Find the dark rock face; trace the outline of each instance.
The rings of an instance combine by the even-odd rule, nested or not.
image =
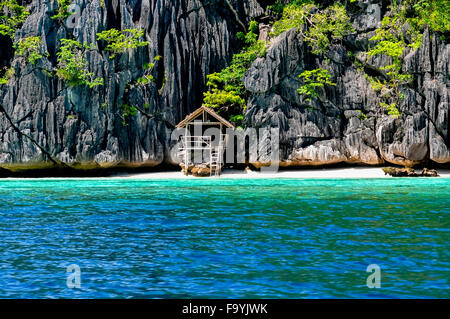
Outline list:
[[[230,0],[232,10],[225,0],[76,0],[71,2],[81,8],[76,28],[66,27],[51,18],[57,1],[33,0],[30,6],[31,14],[15,38],[39,35],[50,55],[33,66],[19,58],[14,60],[15,77],[0,88],[0,102],[19,131],[15,130],[5,116],[0,116],[0,164],[42,162],[48,159],[43,150],[53,158],[70,164],[76,162],[108,165],[120,162],[135,166],[155,166],[169,160],[168,152],[173,125],[201,105],[207,75],[225,67],[240,45],[235,36],[250,20],[264,15],[263,0]],[[274,39],[266,58],[256,60],[243,79],[247,88],[252,94],[245,116],[247,124],[255,127],[270,126],[280,128],[280,145],[282,165],[317,165],[343,162],[373,164],[388,162],[405,166],[425,162],[450,163],[449,117],[449,46],[437,36],[426,32],[420,49],[406,55],[403,68],[414,75],[414,88],[407,91],[400,109],[402,116],[397,121],[381,113],[377,97],[363,73],[353,66],[343,44],[331,47],[331,61],[321,60],[312,55],[293,29]],[[90,70],[105,79],[105,85],[92,89],[81,87],[67,87],[62,81],[48,76],[43,70],[55,68],[59,39],[72,36],[80,42],[97,44],[96,33],[111,28],[143,28],[151,47],[128,51],[111,61],[106,51],[94,50],[88,56]],[[309,106],[296,91],[301,85],[298,76],[302,71],[322,67],[330,71],[337,85],[323,91],[319,102]],[[361,52],[382,17],[380,1],[360,1],[364,13],[354,18],[354,27],[359,33],[348,41]],[[155,84],[129,89],[126,84],[134,82],[143,74],[143,65],[159,54],[162,58],[154,70]],[[121,104],[148,108],[129,119],[128,125],[123,124]],[[369,62],[376,66],[382,63],[373,58]]]
[[[17,58],[13,63],[16,69],[16,76],[0,90],[0,102],[23,133],[29,135],[53,157],[67,163],[80,162],[114,163],[121,161],[134,165],[158,165],[164,161],[170,139],[171,123],[175,124],[200,105],[207,75],[225,67],[238,47],[238,43],[234,35],[241,30],[235,14],[244,25],[253,17],[264,12],[257,1],[231,1],[232,11],[224,1],[204,0],[125,0],[100,1],[76,0],[71,2],[81,7],[81,14],[73,16],[79,23],[72,30],[51,18],[57,5],[55,1],[36,0],[31,2],[30,15],[15,37],[41,36],[45,49],[51,56],[39,61],[36,68]],[[91,71],[105,79],[105,85],[92,89],[81,87],[68,88],[56,78],[49,78],[41,69],[54,69],[58,39],[73,36],[74,40],[86,43],[97,43],[95,34],[112,27],[122,29],[139,27],[145,30],[145,38],[152,43],[150,47],[127,52],[114,60],[110,60],[107,52],[93,51],[89,56],[89,66]],[[32,141],[17,133],[2,115],[0,119],[0,164],[38,162],[45,160],[42,152]],[[152,61],[157,54],[162,57],[155,70],[156,84],[127,91],[126,85],[142,76],[144,63]],[[147,116],[140,112],[126,125],[121,124],[121,105],[125,103],[142,107],[148,102]]]
[[[395,177],[439,177],[439,176],[436,170],[424,168],[421,173],[416,172],[413,168],[400,168],[386,167],[382,169],[385,174],[385,175],[389,175]]]
[[[330,53],[332,58],[328,61],[320,59],[311,54],[295,30],[290,30],[275,39],[265,58],[258,59],[247,72],[244,78],[245,86],[253,94],[247,107],[246,118],[247,124],[258,127],[268,125],[280,128],[281,166],[316,165],[333,164],[342,162],[351,163],[378,164],[385,162],[408,166],[431,161],[438,163],[450,163],[450,142],[448,122],[449,110],[449,74],[448,70],[450,45],[446,45],[437,35],[424,34],[422,45],[415,53],[411,50],[404,60],[403,69],[414,76],[414,89],[408,89],[399,108],[402,117],[395,120],[382,112],[377,96],[363,72],[358,70],[351,62],[345,44],[332,47]],[[308,103],[296,92],[302,84],[298,77],[303,71],[314,69],[319,67],[328,70],[337,86],[324,89],[318,102]],[[356,47],[369,39],[381,18],[380,11],[381,6],[375,1],[366,1],[367,15],[356,17],[353,27],[359,32],[354,38],[349,40],[349,46]],[[381,61],[373,58],[368,62],[377,67],[381,66]]]

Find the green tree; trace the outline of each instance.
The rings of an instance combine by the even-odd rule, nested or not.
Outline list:
[[[29,63],[34,64],[45,55],[48,56],[48,53],[42,53],[42,41],[40,37],[35,36],[31,36],[19,40],[15,45],[16,51],[16,55],[25,57]]]
[[[246,45],[241,52],[234,55],[230,65],[221,71],[211,74],[207,76],[207,83],[209,90],[204,95],[203,106],[210,107],[216,109],[219,113],[226,114],[230,120],[236,124],[241,124],[243,118],[242,114],[245,109],[246,101],[248,94],[243,83],[242,78],[247,70],[256,58],[264,56],[267,50],[267,44],[258,39],[259,24],[255,21],[251,21],[249,30],[246,34],[238,32],[237,37],[243,41]]]
[[[28,17],[29,13],[24,6],[18,4],[17,0],[9,0],[5,1],[0,1],[0,35],[8,37],[12,40],[14,40],[16,30],[21,26],[26,19]],[[3,70],[0,70],[0,85],[7,84],[9,79],[13,77],[15,70],[11,67],[4,67]]]
[[[273,35],[278,35],[290,29],[296,28],[311,49],[312,53],[317,55],[326,54],[330,44],[335,41],[343,39],[344,36],[351,34],[354,30],[351,25],[350,18],[347,13],[345,7],[340,3],[336,3],[323,9],[319,9],[312,1],[303,1],[297,0],[284,5],[281,19],[274,23],[273,30]],[[331,76],[329,72],[322,68],[304,71],[299,77],[304,83],[298,90],[299,94],[306,96],[305,101],[311,101],[311,98],[318,98],[319,94],[318,89],[323,88],[327,85],[335,86],[336,84],[331,81]]]
[[[303,73],[298,76],[303,79],[304,85],[298,89],[299,94],[306,96],[306,101],[311,101],[311,96],[318,99],[319,95],[317,89],[322,88],[326,85],[330,85],[335,86],[336,84],[331,81],[331,74],[327,70],[320,68],[317,69],[304,71]]]
[[[387,111],[389,115],[395,118],[400,116],[398,106],[404,95],[401,88],[412,81],[412,75],[402,70],[403,58],[405,50],[409,47],[416,49],[420,47],[422,40],[424,29],[428,27],[430,30],[446,34],[450,33],[450,2],[445,0],[406,0],[401,2],[392,1],[389,13],[383,18],[381,26],[376,31],[376,35],[369,40],[374,44],[368,51],[368,56],[385,56],[390,58],[390,62],[379,69],[383,73],[382,80],[371,77],[368,77],[373,88],[378,93],[381,100],[380,106]],[[408,33],[409,37],[405,37]]]
[[[56,14],[51,17],[53,19],[54,19],[58,20],[62,22],[63,21],[71,15],[74,13],[68,11],[68,9],[71,4],[71,0],[57,0],[58,5],[58,9]]]
[[[125,52],[128,49],[134,49],[138,47],[148,46],[149,42],[140,40],[144,35],[144,31],[139,29],[126,29],[122,31],[115,29],[110,29],[97,34],[97,40],[104,40],[107,44],[105,50],[110,52],[110,58],[114,58],[117,54]]]
[[[154,83],[156,81],[155,80],[152,74],[150,73],[152,73],[156,63],[161,60],[161,56],[157,56],[154,58],[154,62],[149,63],[145,63],[143,66],[144,72],[143,76],[142,76],[138,78],[136,83],[139,85],[144,85],[144,86],[150,83]]]
[[[3,75],[0,78],[0,85],[7,84],[10,78],[11,79],[14,75],[15,69],[13,67],[7,68],[6,67],[1,71],[3,71]]]
[[[5,1],[0,1],[0,35],[7,36],[13,39],[16,31],[23,23],[29,15],[29,13],[24,6],[18,4],[17,0],[9,0]]]
[[[59,78],[67,82],[69,86],[86,85],[92,88],[99,85],[103,85],[103,78],[95,77],[94,73],[88,71],[88,63],[85,56],[87,51],[95,48],[91,45],[81,44],[80,42],[69,39],[61,39],[61,45],[59,51],[57,52],[58,60],[58,66],[56,74]]]
[[[450,31],[450,2],[447,0],[406,0],[401,12],[411,25],[416,28],[423,29],[427,27],[434,31],[448,34]]]
[[[313,54],[320,54],[325,53],[331,42],[340,39],[354,31],[351,25],[349,17],[344,6],[340,3],[336,3],[326,8],[321,10],[315,5],[309,1],[299,1],[289,4],[284,8],[282,18],[278,21],[274,23],[273,29],[274,35],[278,35],[292,28],[296,28],[303,38],[310,46]]]
[[[130,106],[127,104],[122,104],[121,107],[122,112],[120,115],[120,116],[122,119],[122,124],[126,126],[128,126],[129,117],[134,116],[137,114],[137,108],[135,107]]]
[[[376,43],[368,52],[369,56],[383,55],[389,57],[391,62],[379,69],[385,73],[383,81],[371,80],[373,90],[381,92],[380,97],[382,99],[381,106],[388,111],[388,114],[395,118],[399,117],[400,113],[397,108],[402,97],[401,90],[401,86],[409,83],[413,77],[410,74],[402,72],[402,56],[404,51],[407,47],[402,30],[403,22],[399,16],[389,17],[387,16],[383,18],[381,27],[376,30],[376,35],[369,40]]]

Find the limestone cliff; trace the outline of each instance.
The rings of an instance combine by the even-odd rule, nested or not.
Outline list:
[[[288,31],[274,40],[266,58],[257,59],[244,78],[246,88],[253,93],[246,112],[247,123],[257,127],[269,124],[280,128],[281,138],[282,165],[288,166],[333,164],[342,162],[351,163],[378,164],[386,162],[408,166],[433,163],[450,163],[450,143],[448,122],[449,112],[449,59],[450,45],[446,43],[436,34],[424,33],[421,47],[417,50],[411,49],[405,53],[403,70],[413,75],[414,83],[408,87],[400,107],[401,117],[394,119],[380,111],[380,101],[365,75],[352,62],[348,52],[357,55],[366,50],[368,41],[382,17],[373,14],[381,11],[381,1],[363,2],[367,14],[354,17],[353,24],[358,33],[345,39],[342,44],[333,46],[330,50],[331,60],[322,60],[311,54],[299,35],[295,30]],[[327,88],[313,105],[305,104],[296,90],[302,85],[298,77],[302,71],[322,67],[331,73],[336,86]],[[367,67],[380,68],[382,61],[371,57]]]
[[[200,105],[206,86],[206,75],[224,68],[241,46],[236,34],[253,19],[263,21],[268,1],[256,0],[74,0],[81,10],[75,28],[70,28],[51,18],[57,7],[57,0],[35,0],[26,2],[31,13],[15,37],[40,36],[49,56],[42,59],[34,66],[11,55],[11,41],[2,36],[0,52],[1,66],[12,64],[15,69],[14,77],[0,87],[0,104],[4,111],[0,117],[0,164],[35,163],[58,161],[69,164],[80,163],[116,164],[121,163],[130,166],[157,166],[167,161],[171,130],[175,124]],[[325,62],[312,55],[296,30],[291,30],[272,40],[267,56],[256,60],[243,79],[251,95],[245,115],[245,124],[257,127],[268,125],[281,128],[281,165],[289,166],[333,164],[341,162],[371,164],[387,162],[403,165],[429,163],[450,164],[450,143],[448,125],[449,103],[449,43],[425,31],[421,47],[405,56],[403,68],[414,75],[414,87],[409,88],[400,108],[402,116],[397,120],[380,113],[377,97],[366,78],[352,63],[348,55],[349,47],[356,53],[366,48],[368,40],[382,17],[382,1],[360,1],[361,13],[351,17],[357,33],[331,48],[333,59]],[[96,75],[104,78],[104,85],[93,89],[86,87],[67,87],[62,81],[48,75],[45,70],[56,67],[56,53],[60,39],[70,36],[79,42],[97,44],[96,33],[113,27],[120,29],[140,27],[151,46],[130,51],[113,60],[100,48],[89,53],[89,67]],[[298,75],[304,70],[319,66],[330,71],[338,86],[326,89],[313,107],[304,104],[296,90],[300,85]],[[162,57],[154,72],[155,84],[130,89],[127,85],[143,75],[143,65],[158,55]],[[125,103],[143,106],[125,125],[120,116],[120,107]],[[370,62],[376,67],[381,62],[373,58]]]

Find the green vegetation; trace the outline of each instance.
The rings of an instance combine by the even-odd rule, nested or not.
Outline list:
[[[403,1],[400,5],[394,0],[391,7],[391,12],[383,18],[381,27],[376,30],[376,35],[369,40],[376,44],[368,50],[368,56],[383,55],[389,57],[391,62],[380,69],[384,76],[382,80],[367,76],[374,90],[378,93],[381,100],[380,106],[387,111],[391,117],[396,118],[400,116],[398,105],[405,96],[401,90],[402,86],[409,84],[412,80],[412,75],[402,71],[403,55],[406,49],[410,47],[414,49],[418,49],[422,42],[422,32],[428,26],[432,31],[448,33],[450,30],[450,2],[443,0],[409,0]],[[408,26],[405,33],[403,27]]]
[[[406,0],[403,6],[399,9],[399,13],[413,28],[422,30],[427,26],[432,30],[437,32],[446,33],[450,33],[450,2],[447,0]]]
[[[282,17],[279,21],[275,22],[273,28],[274,35],[278,35],[290,29],[295,28],[300,32],[304,39],[310,46],[313,54],[320,54],[324,53],[332,41],[339,40],[354,31],[350,22],[350,18],[347,14],[345,7],[341,3],[336,3],[322,10],[318,9],[311,1],[295,1],[284,7]]]
[[[0,1],[0,35],[7,36],[14,40],[14,35],[16,30],[20,27],[27,17],[28,17],[29,13],[24,6],[18,4],[17,0],[8,0],[4,1]]]
[[[398,118],[400,115],[400,113],[395,103],[388,104],[383,102],[381,102],[380,105],[381,106],[385,109],[387,110],[388,114],[389,115],[394,118]]]
[[[291,6],[300,6],[304,4],[313,3],[314,3],[313,0],[293,0],[289,1],[281,0],[277,0],[272,4],[267,7],[267,8],[269,12],[276,15],[281,16],[286,8],[286,7]],[[292,27],[296,27],[298,26],[294,26]]]
[[[43,57],[44,55],[41,50],[42,41],[40,37],[35,36],[31,36],[26,38],[20,39],[15,45],[17,55],[25,57],[29,63],[35,65],[37,61]],[[48,52],[44,54],[48,57]]]
[[[309,71],[305,71],[298,76],[303,79],[304,83],[305,84],[298,89],[299,94],[307,96],[306,101],[311,101],[311,96],[318,98],[319,96],[317,89],[322,88],[326,85],[330,85],[335,86],[336,84],[330,81],[331,77],[330,73],[327,70],[320,68]]]
[[[308,44],[314,54],[318,55],[325,54],[328,48],[333,41],[340,40],[345,36],[353,32],[349,17],[344,6],[340,3],[336,3],[324,9],[320,9],[311,1],[303,1],[299,0],[293,1],[288,4],[283,4],[278,1],[275,5],[276,10],[283,9],[281,19],[274,23],[273,28],[273,35],[278,35],[295,27]],[[306,96],[306,101],[311,101],[311,97],[318,98],[319,96],[317,89],[322,88],[326,85],[337,85],[330,81],[331,76],[328,71],[322,68],[304,71],[299,77],[304,80],[304,85],[298,89],[299,94]]]
[[[53,19],[55,19],[61,21],[65,20],[68,17],[74,13],[69,12],[68,9],[71,4],[71,0],[57,0],[58,5],[58,9],[56,14],[51,17]]]
[[[100,77],[96,77],[94,73],[89,71],[86,55],[88,51],[97,49],[95,44],[87,45],[72,39],[65,38],[60,40],[60,46],[58,52],[56,53],[58,60],[56,71],[43,69],[42,71],[49,76],[55,75],[59,78],[67,82],[68,86],[87,85],[90,89],[103,84],[105,80]],[[128,29],[121,31],[115,29],[111,29],[97,34],[97,40],[107,42],[105,50],[110,52],[110,58],[114,58],[118,54],[122,53],[129,49],[133,49],[140,47],[147,46],[149,43],[140,39],[144,36],[144,31],[136,29]],[[16,0],[10,0],[6,1],[0,1],[0,35],[7,36],[14,40],[14,36],[15,32],[21,25],[29,15],[24,6],[19,5]],[[40,37],[36,36],[31,36],[18,40],[14,45],[15,55],[24,57],[28,63],[35,65],[38,60],[50,54],[42,52],[42,41]],[[155,80],[151,74],[156,63],[162,57],[156,56],[153,63],[147,63],[143,66],[144,72],[143,76],[137,80],[137,85],[145,85]],[[68,9],[71,3],[71,0],[58,0],[58,11],[50,18],[62,21],[72,14]],[[125,104],[121,106],[121,116],[125,125],[130,116],[136,115],[137,108]],[[0,73],[0,85],[7,84],[9,79],[14,76],[15,68],[4,68]],[[105,2],[101,1],[102,7],[106,7]],[[165,78],[162,84],[164,87]]]
[[[145,63],[143,66],[144,71],[144,75],[141,77],[137,79],[137,84],[140,85],[147,85],[147,84],[155,82],[155,80],[153,76],[150,74],[152,73],[156,63],[157,62],[161,59],[161,56],[156,56],[153,63]]]
[[[110,57],[112,60],[117,54],[125,52],[128,49],[134,49],[138,47],[147,46],[150,42],[140,40],[144,34],[144,30],[134,29],[126,29],[122,31],[115,29],[110,29],[97,34],[97,40],[104,40],[108,44],[104,50],[111,52]]]
[[[12,40],[14,40],[16,30],[20,27],[29,15],[30,13],[26,10],[25,6],[20,5],[16,0],[8,0],[4,1],[0,1],[0,35],[9,37]],[[27,55],[29,61],[34,64],[42,55],[40,55],[38,46],[40,46],[40,40],[34,37],[23,39],[16,44],[19,55]],[[3,74],[0,78],[0,85],[8,83],[8,80],[14,76],[15,70],[13,67],[8,68],[6,66],[3,70]]]
[[[358,118],[362,121],[367,120],[367,115],[361,110],[355,110],[360,113],[359,114]]]
[[[401,85],[407,85],[412,79],[412,75],[402,72],[402,55],[407,46],[401,29],[403,24],[399,17],[385,17],[382,22],[382,26],[376,30],[376,35],[369,40],[377,43],[368,52],[368,56],[383,55],[390,57],[391,63],[380,68],[385,74],[385,78],[381,81],[377,79],[371,79],[370,81],[375,91],[381,93],[380,98],[382,99],[381,106],[388,111],[388,114],[395,118],[399,117],[400,113],[397,108],[398,103],[402,96],[400,91]]]
[[[411,82],[412,76],[402,71],[403,54],[408,47],[415,49],[420,48],[423,30],[428,27],[432,30],[448,34],[450,30],[450,2],[443,0],[409,0],[401,1],[393,0],[390,11],[383,20],[381,27],[376,30],[376,35],[369,40],[374,44],[367,53],[369,57],[379,55],[389,56],[391,62],[380,69],[382,80],[366,75],[372,85],[382,100],[379,105],[393,117],[397,117],[401,114],[396,107],[404,96],[401,91],[401,87]],[[347,12],[344,5],[338,2],[322,9],[309,0],[297,0],[288,2],[277,0],[274,5],[269,6],[269,10],[282,17],[273,24],[273,35],[277,35],[295,27],[310,47],[313,53],[318,55],[325,54],[331,42],[336,41],[353,32]],[[316,89],[325,85],[336,85],[329,81],[329,74],[324,70],[320,68],[315,70],[303,72],[300,76],[306,83],[298,90],[301,95],[307,95],[307,102],[313,97],[318,97]],[[362,72],[364,69],[364,65],[352,53],[348,56]]]
[[[55,74],[61,79],[67,81],[69,86],[86,85],[92,88],[99,85],[103,85],[103,78],[96,78],[93,73],[88,71],[88,63],[85,56],[87,51],[93,49],[93,46],[86,45],[74,40],[66,39],[61,39],[61,44],[60,49],[57,53],[58,59],[58,68]]]
[[[122,114],[121,112],[122,123],[123,125],[128,126],[128,121],[131,116],[135,116],[137,113],[137,109],[136,107],[132,107],[127,104],[122,104],[121,106]]]
[[[374,89],[379,95],[381,99],[380,106],[387,111],[390,116],[397,117],[401,114],[396,107],[404,96],[401,91],[401,87],[411,82],[412,76],[402,71],[403,54],[408,47],[415,49],[420,48],[423,30],[427,27],[434,31],[448,33],[450,29],[450,3],[445,0],[413,0],[399,1],[393,0],[390,12],[384,17],[381,27],[376,30],[376,35],[369,40],[374,44],[367,53],[369,57],[380,55],[388,56],[391,62],[380,69],[382,80],[366,75]],[[318,55],[325,54],[330,44],[353,32],[347,12],[344,5],[338,2],[324,8],[320,8],[311,0],[297,0],[288,2],[277,0],[274,5],[269,6],[269,10],[282,17],[273,24],[273,35],[277,35],[295,27],[310,47],[313,53]],[[325,85],[333,85],[326,70],[320,68],[310,71],[305,71],[300,76],[304,81],[304,85],[297,91],[301,94],[307,96],[307,102],[313,97],[319,97],[316,89]],[[349,57],[362,72],[364,69],[364,65],[350,52]]]
[[[278,9],[283,8],[281,12],[282,16],[279,20],[274,23],[273,28],[273,35],[277,36],[284,32],[294,28],[298,28],[302,27],[305,22],[307,16],[312,15],[308,12],[314,7],[313,1],[306,1],[299,3],[295,2],[285,5],[279,5]]]
[[[0,85],[5,84],[7,84],[10,78],[11,79],[14,75],[15,69],[12,67],[8,68],[5,68],[3,71],[3,76],[0,77]]]
[[[376,45],[369,51],[369,55],[371,56],[379,54],[384,54],[390,56],[393,60],[393,64],[401,63],[400,59],[403,52],[406,47],[406,44],[401,30],[402,26],[401,20],[397,17],[389,18],[391,17],[384,17],[382,21],[382,26],[376,30],[376,35],[369,40],[372,41],[377,41]]]
[[[87,85],[91,88],[104,84],[104,79],[99,77],[95,77],[94,73],[89,72],[86,54],[89,50],[94,50],[96,46],[92,45],[82,44],[76,40],[68,39],[61,39],[61,46],[57,53],[58,59],[58,66],[56,74],[59,78],[67,82],[69,86]],[[123,52],[128,49],[135,48],[148,45],[148,42],[139,40],[143,35],[143,31],[136,29],[128,29],[121,31],[115,29],[111,29],[97,34],[97,39],[106,41],[108,44],[105,50],[111,52],[110,58],[114,58],[118,54]],[[154,66],[154,64],[143,65],[147,72],[138,80],[138,84],[146,84],[154,80],[150,73]],[[156,57],[154,61],[159,60],[160,57]],[[65,5],[68,2],[61,2]]]
[[[211,74],[207,76],[207,84],[210,90],[204,94],[204,101],[202,105],[216,109],[220,113],[227,114],[230,120],[238,125],[242,122],[243,118],[242,114],[245,109],[246,100],[248,93],[245,88],[242,79],[246,71],[257,57],[261,57],[266,54],[267,46],[265,42],[258,40],[258,36],[259,26],[257,22],[251,21],[248,33],[240,33],[237,35],[246,45],[242,51],[234,55],[231,64],[220,72]]]
[[[350,23],[350,19],[346,12],[345,8],[342,4],[337,3],[320,11],[310,0],[294,0],[287,4],[282,1],[277,1],[268,9],[282,18],[273,24],[273,35],[278,35],[292,28],[297,28],[311,48],[314,54],[323,54],[331,43],[354,31]],[[231,122],[241,125],[248,95],[242,80],[244,74],[256,58],[266,55],[267,44],[258,40],[258,33],[259,27],[257,22],[252,21],[247,34],[241,33],[236,34],[247,46],[239,53],[234,55],[231,64],[220,72],[211,74],[207,77],[209,89],[204,95],[204,105],[218,110],[218,112],[227,114]],[[311,96],[318,97],[317,89],[326,85],[336,85],[330,81],[330,74],[325,69],[315,69],[317,70],[306,71],[299,76],[306,82],[299,90],[299,94],[306,94],[308,102]]]
[[[397,108],[404,96],[404,87],[412,82],[412,75],[402,71],[403,58],[406,52],[420,47],[424,30],[428,28],[439,33],[440,40],[447,41],[450,30],[450,2],[446,0],[392,0],[391,5],[375,35],[370,40],[370,46],[367,50],[367,57],[384,56],[388,62],[377,71],[371,66],[371,76],[365,74],[380,99],[380,109],[385,110],[390,116],[397,117],[401,114]],[[314,54],[318,56],[324,65],[331,62],[332,57],[326,55],[331,44],[343,43],[353,64],[362,72],[367,71],[367,61],[361,58],[364,54],[358,54],[358,59],[352,51],[356,48],[341,40],[354,32],[347,9],[351,12],[361,9],[351,3],[356,0],[317,2],[311,0],[275,0],[268,7],[271,17],[275,17],[278,21],[274,22],[272,36],[276,36],[294,27]],[[258,22],[252,20],[246,33],[240,31],[236,37],[242,41],[243,49],[234,56],[229,66],[220,71],[207,76],[208,91],[204,95],[204,105],[213,108],[238,126],[242,124],[244,112],[250,95],[245,88],[242,78],[255,59],[265,56],[268,44],[258,40],[259,26]],[[86,55],[88,51],[96,49],[95,44],[87,45],[71,39],[62,39],[57,55],[58,59],[56,75],[70,86],[85,85],[92,88],[103,84],[103,79],[89,71]],[[43,52],[41,38],[36,35],[14,41],[15,33],[29,15],[23,1],[13,0],[0,1],[0,35],[11,38],[15,51],[15,55],[23,57],[29,63],[34,65],[48,53]],[[128,29],[124,30],[110,29],[97,34],[97,40],[112,59],[128,50],[146,46],[150,43],[144,40],[144,31],[139,29]],[[327,86],[335,86],[331,79],[331,74],[323,68],[305,71],[298,76],[303,82],[298,91],[308,101],[319,97],[321,90]],[[154,61],[145,64],[139,78],[131,83],[135,86],[145,86],[155,81],[154,67],[161,57],[157,56]],[[52,19],[62,21],[72,14],[68,9],[72,0],[57,0],[58,7]],[[0,84],[5,84],[14,74],[14,69],[6,67],[0,71]],[[120,109],[122,119],[126,119],[135,114],[138,109],[124,104]],[[163,78],[159,92],[163,90],[167,77]],[[41,70],[50,76],[55,70]],[[100,0],[101,7],[106,8],[105,0]],[[69,31],[68,38],[72,38]]]
[[[395,118],[399,117],[400,113],[397,107],[401,95],[400,90],[401,85],[406,85],[411,81],[412,77],[410,74],[402,73],[402,56],[404,51],[408,46],[405,40],[402,29],[404,22],[399,16],[389,17],[387,16],[383,18],[381,27],[376,30],[376,35],[369,40],[376,43],[368,52],[368,56],[384,55],[390,57],[391,63],[380,68],[385,75],[382,81],[372,78],[368,78],[375,92],[380,92],[379,96],[382,100],[380,106],[387,110],[389,115]],[[414,36],[415,41],[420,41],[418,45],[412,43],[411,47],[420,47],[421,36]]]

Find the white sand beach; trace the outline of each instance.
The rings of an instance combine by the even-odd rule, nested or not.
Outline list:
[[[225,169],[219,178],[247,179],[268,178],[299,178],[312,179],[361,178],[394,178],[384,174],[381,167],[355,167],[353,168],[333,168],[313,169],[283,170],[272,173],[262,173],[254,171],[248,172],[240,170]],[[204,177],[185,176],[179,171],[172,171],[170,172],[156,172],[140,174],[118,175],[113,178],[145,179],[204,179]],[[443,178],[450,178],[450,170],[438,170],[439,175]]]

